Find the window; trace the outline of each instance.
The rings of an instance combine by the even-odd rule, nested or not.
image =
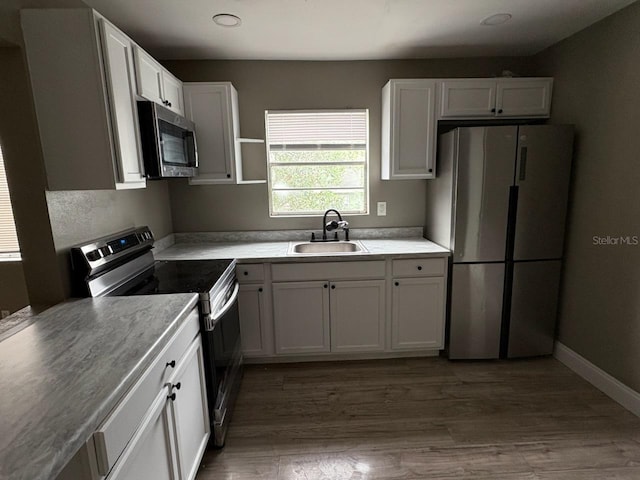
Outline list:
[[[368,194],[368,110],[319,111],[266,111],[266,124],[270,210],[270,216],[293,216],[322,215],[328,208],[334,208],[345,214],[367,214],[369,201]]]
[[[12,210],[2,151],[0,146],[0,259],[19,258],[19,247]]]

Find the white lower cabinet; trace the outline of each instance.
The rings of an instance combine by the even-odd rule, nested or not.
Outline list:
[[[111,472],[107,478],[111,480],[175,480],[179,479],[176,459],[173,453],[175,449],[173,428],[170,409],[167,400],[169,393],[169,387],[164,387],[158,395],[149,409],[141,425]]]
[[[194,479],[210,435],[210,428],[205,380],[202,342],[199,330],[199,313],[196,307],[157,356],[59,475],[56,480],[190,480]]]
[[[366,280],[364,281],[352,281],[330,282],[330,304],[331,352],[368,352],[385,350],[385,280]]]
[[[384,350],[385,312],[385,280],[364,280],[362,281],[321,281],[273,283],[275,337],[276,343],[275,354],[282,354],[371,352]]]
[[[329,296],[329,282],[324,281],[272,283],[274,310],[275,348],[275,354],[297,354],[324,353],[330,351]]]
[[[269,347],[265,329],[267,322],[268,315],[265,288],[263,284],[241,284],[238,297],[241,338],[243,355],[247,357],[264,356],[272,353],[272,349]]]
[[[432,354],[444,347],[447,262],[446,257],[426,258],[402,257],[383,260],[308,262],[238,265],[236,273],[240,282],[240,319],[243,349],[247,358],[255,357],[258,362],[287,356],[294,359],[308,357],[329,358],[333,355],[352,355],[356,358],[404,356],[413,352],[417,354]]]
[[[148,410],[136,432],[108,475],[106,480],[193,480],[206,447],[210,432],[204,372],[203,349],[199,334],[173,368],[169,364],[166,368],[175,370]]]
[[[397,278],[393,279],[392,308],[392,333],[391,346],[392,350],[440,349],[444,347],[444,311],[446,290],[445,283],[445,277],[427,277],[425,278]]]
[[[188,349],[176,370],[175,376],[171,378],[172,390],[171,396],[168,400],[171,407],[177,451],[178,462],[181,480],[191,480],[195,478],[200,461],[204,453],[210,434],[210,428],[207,405],[203,357],[203,349],[200,337],[198,337]]]

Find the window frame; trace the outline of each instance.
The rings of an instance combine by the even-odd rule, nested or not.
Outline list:
[[[7,196],[9,200],[9,209],[11,216],[12,225],[8,225],[7,228],[12,228],[14,234],[16,238],[16,242],[17,250],[4,250],[0,249],[0,263],[5,262],[21,261],[22,259],[21,251],[18,237],[12,198],[8,183],[8,177],[6,169],[6,158],[3,151],[1,141],[0,144],[0,166],[3,171],[3,176],[6,182],[7,192]]]
[[[365,207],[363,212],[341,212],[341,214],[352,216],[364,216],[370,214],[370,151],[369,112],[369,108],[345,108],[343,109],[311,109],[289,110],[265,110],[265,147],[266,157],[268,201],[269,213],[269,218],[293,218],[322,217],[325,212],[303,212],[281,213],[274,213],[273,206],[272,164],[270,158],[269,122],[268,121],[269,114],[342,113],[365,113],[366,132],[364,154],[365,152],[364,171],[364,184],[363,184]],[[327,165],[327,162],[300,162],[300,164],[292,162],[290,165]],[[356,164],[360,166],[361,162],[330,162],[331,165],[351,165]],[[314,189],[312,188],[300,190],[319,190],[340,191],[327,187],[321,187]],[[361,187],[357,187],[350,190],[361,190]],[[348,187],[343,190],[349,190]]]

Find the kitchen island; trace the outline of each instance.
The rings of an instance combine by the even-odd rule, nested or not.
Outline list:
[[[114,297],[74,300],[57,305],[34,317],[32,323],[0,343],[0,389],[2,396],[0,411],[0,479],[31,480],[55,478],[105,419],[179,328],[196,305],[198,296],[194,294],[178,294],[130,297]]]

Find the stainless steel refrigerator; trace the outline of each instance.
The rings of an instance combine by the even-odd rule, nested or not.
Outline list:
[[[428,181],[425,232],[426,237],[453,250],[452,261],[448,333],[450,359],[479,359],[525,357],[552,354],[556,320],[572,155],[573,126],[523,125],[458,128],[440,136],[438,146],[438,178]]]

